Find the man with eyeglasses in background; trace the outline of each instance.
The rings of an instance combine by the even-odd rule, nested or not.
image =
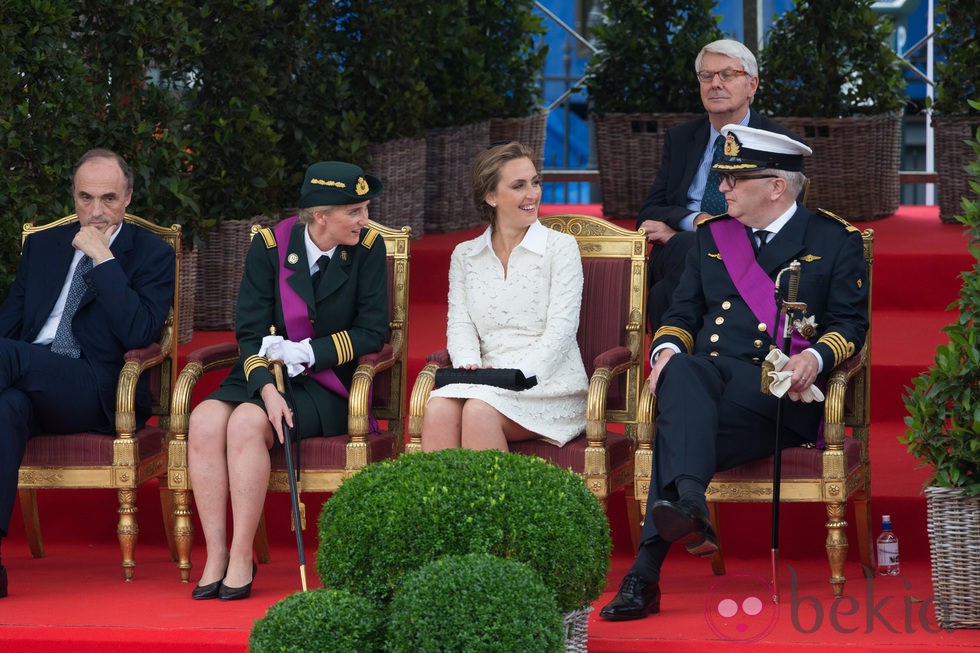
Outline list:
[[[758,68],[755,56],[746,46],[736,40],[725,39],[712,42],[702,48],[695,61],[695,70],[706,115],[666,130],[660,169],[638,215],[636,227],[646,229],[648,242],[652,244],[648,267],[648,319],[651,333],[655,332],[678,284],[686,255],[694,242],[693,231],[706,218],[726,212],[725,200],[718,188],[718,177],[709,173],[711,166],[719,158],[722,139],[720,129],[727,124],[743,125],[783,134],[798,140],[793,133],[760,113],[749,110],[759,85]]]
[[[125,351],[145,347],[158,339],[172,303],[176,254],[166,242],[144,228],[123,222],[133,191],[133,171],[120,155],[105,149],[91,149],[76,164],[71,184],[78,221],[32,234],[25,240],[15,279],[0,309],[0,543],[7,534],[17,490],[19,468],[28,440],[41,430],[58,435],[82,431],[112,432],[115,418],[117,382]],[[146,390],[137,393],[136,417],[144,422],[151,412]],[[0,561],[0,599],[8,595],[7,571]]]
[[[783,348],[782,325],[776,325],[775,285],[778,280],[785,297],[789,276],[777,277],[793,260],[800,263],[797,301],[806,304],[806,320],[795,321],[787,360],[781,369],[789,383],[781,409],[780,448],[815,444],[823,409],[821,389],[832,369],[862,347],[868,326],[867,303],[868,285],[860,230],[826,211],[813,212],[795,202],[805,180],[801,167],[811,148],[782,134],[728,124],[720,130],[725,138],[722,159],[711,168],[721,176],[720,187],[727,202],[727,213],[707,219],[695,233],[695,241],[673,300],[653,338],[649,387],[657,402],[653,473],[639,551],[615,598],[602,609],[600,616],[608,620],[639,619],[660,610],[660,569],[672,543],[677,542],[698,558],[715,554],[718,542],[709,522],[705,493],[714,473],[774,454],[778,398],[762,391],[763,363],[773,346]]]

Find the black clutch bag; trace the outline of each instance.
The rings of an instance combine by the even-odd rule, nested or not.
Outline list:
[[[435,387],[440,388],[446,385],[460,383],[488,385],[516,391],[526,390],[536,385],[537,381],[535,376],[526,378],[521,370],[517,369],[498,368],[476,369],[471,370],[458,368],[439,368],[435,374]]]

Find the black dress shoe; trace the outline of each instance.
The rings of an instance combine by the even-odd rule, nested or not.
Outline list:
[[[658,584],[645,582],[639,575],[629,573],[624,578],[618,593],[600,612],[600,617],[604,619],[614,621],[633,620],[645,618],[648,614],[657,614],[660,610],[660,603],[661,593]]]
[[[203,586],[197,585],[192,592],[192,598],[196,600],[202,600],[218,598],[219,594],[219,590],[222,584],[223,578]]]
[[[8,594],[8,580],[7,571],[4,565],[0,565],[0,598],[6,597]]]
[[[682,543],[689,552],[698,557],[712,556],[718,549],[717,540],[706,514],[698,505],[682,500],[675,503],[664,500],[658,500],[652,506],[651,517],[659,535],[666,541]]]
[[[218,591],[218,598],[222,601],[240,600],[248,598],[250,595],[252,584],[257,573],[257,565],[253,560],[252,573],[252,579],[246,585],[239,587],[228,587],[221,581]]]

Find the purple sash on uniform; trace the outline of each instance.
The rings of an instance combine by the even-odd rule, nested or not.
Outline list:
[[[277,241],[280,271],[279,278],[280,296],[287,336],[290,340],[297,341],[314,337],[314,330],[309,318],[308,305],[287,282],[294,272],[285,266],[286,258],[291,231],[298,218],[294,216],[279,222],[273,229]],[[349,391],[339,379],[332,368],[318,372],[307,370],[307,375],[332,392],[345,399],[349,399]]]
[[[775,281],[756,263],[755,254],[744,225],[736,219],[713,220],[709,225],[723,262],[738,292],[760,323],[766,324],[771,338],[776,342],[776,324]],[[805,339],[794,329],[792,333],[790,356],[797,354],[809,347],[811,343]]]

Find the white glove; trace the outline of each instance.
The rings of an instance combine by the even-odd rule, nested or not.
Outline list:
[[[275,360],[281,360],[285,366],[289,377],[295,377],[315,364],[314,355],[309,338],[296,342],[284,339],[280,336],[264,336],[259,355]]]
[[[782,371],[789,359],[783,352],[777,349],[772,349],[766,357],[766,361],[773,363],[774,371],[768,372],[768,376],[772,379],[769,389],[774,396],[781,397],[787,393],[792,381],[792,372],[786,372]],[[789,392],[789,399],[806,403],[814,401],[822,402],[825,398],[824,394],[814,383],[801,393]]]

